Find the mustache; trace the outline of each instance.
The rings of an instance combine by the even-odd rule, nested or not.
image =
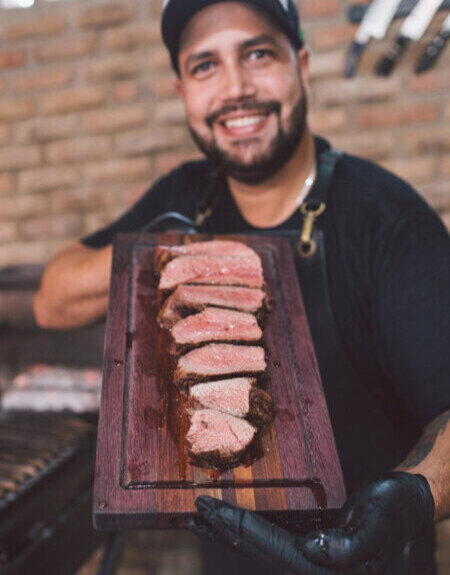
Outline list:
[[[210,129],[214,122],[221,116],[232,112],[243,111],[256,111],[266,113],[271,113],[273,112],[279,114],[281,110],[281,106],[280,101],[272,100],[261,102],[254,100],[237,104],[224,106],[216,111],[210,113],[205,119],[205,120]]]

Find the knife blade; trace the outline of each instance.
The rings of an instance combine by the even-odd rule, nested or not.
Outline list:
[[[348,9],[347,18],[351,23],[361,23],[370,6],[371,5],[363,5],[357,4],[352,6]],[[408,16],[414,8],[418,2],[418,0],[402,0],[398,9],[395,14],[394,19],[404,18]],[[439,11],[445,11],[450,9],[450,0],[443,0],[443,1],[439,8]]]
[[[422,73],[432,68],[443,51],[450,36],[450,13],[445,20],[439,32],[427,46],[418,60],[415,69],[416,73]]]
[[[409,16],[405,20],[400,30],[400,33],[395,40],[389,47],[386,54],[377,62],[376,71],[377,75],[382,76],[387,76],[391,74],[403,54],[411,42],[419,40],[427,28],[442,2],[442,0],[420,0]]]
[[[359,61],[364,50],[371,38],[382,39],[394,17],[401,0],[374,0],[367,10],[362,22],[355,35],[355,39],[349,49],[346,59],[344,73],[346,77],[351,77],[355,75]]]

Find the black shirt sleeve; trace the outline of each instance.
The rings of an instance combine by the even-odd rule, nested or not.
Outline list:
[[[437,216],[431,211],[420,210],[388,224],[378,235],[374,243],[375,266],[374,270],[372,306],[374,343],[384,372],[390,377],[403,400],[423,425],[450,407],[450,316],[450,239],[447,231]]]

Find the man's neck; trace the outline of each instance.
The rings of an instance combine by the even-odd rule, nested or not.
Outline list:
[[[315,162],[314,139],[307,128],[300,143],[290,160],[276,175],[261,184],[255,185],[245,184],[229,177],[228,182],[231,193],[242,215],[248,223],[256,227],[266,228],[277,226],[286,220],[295,212],[297,205],[297,199],[304,186],[306,180],[310,174]]]

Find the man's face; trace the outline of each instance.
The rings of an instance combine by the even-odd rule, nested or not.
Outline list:
[[[182,34],[179,57],[180,77],[175,84],[185,103],[189,126],[193,137],[200,148],[218,167],[237,180],[254,184],[262,182],[279,171],[292,156],[299,144],[306,126],[306,97],[299,65],[307,66],[307,55],[299,56],[285,35],[263,15],[242,3],[226,2],[210,6],[196,14],[189,22]]]

